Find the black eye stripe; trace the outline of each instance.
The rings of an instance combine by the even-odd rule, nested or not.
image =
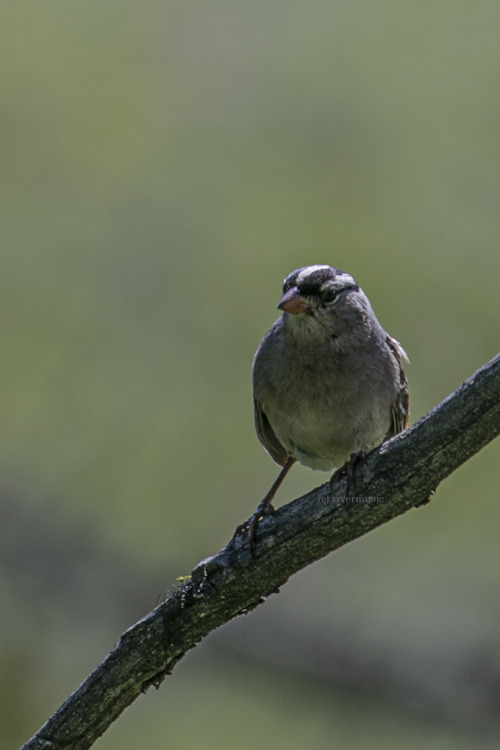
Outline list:
[[[341,293],[349,291],[358,291],[360,287],[356,284],[350,285],[336,290],[334,289],[330,289],[326,290],[322,297],[323,302],[327,303],[331,303],[335,301]]]
[[[337,280],[340,288],[333,290],[337,294],[349,290],[357,290],[360,288],[354,283],[349,285],[349,280],[353,281],[352,277],[339,269],[326,266],[311,266],[297,269],[289,274],[283,282],[283,293],[285,293],[295,286],[300,294],[307,297],[319,297],[325,300],[320,288],[329,281],[333,281]],[[343,276],[346,286],[341,288],[341,276]],[[335,297],[328,302],[330,303],[334,301]],[[330,291],[327,287],[325,294]]]

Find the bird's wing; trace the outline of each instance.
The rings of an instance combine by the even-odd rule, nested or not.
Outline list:
[[[254,399],[254,408],[255,428],[259,439],[261,443],[269,453],[275,462],[282,466],[284,465],[288,457],[288,453],[276,436],[266,415],[257,399]]]
[[[407,381],[403,368],[403,361],[409,362],[409,359],[404,349],[398,341],[387,335],[386,343],[393,354],[399,368],[399,373],[400,387],[395,401],[391,410],[391,426],[388,433],[387,438],[394,436],[400,432],[408,426],[409,412],[409,397]]]

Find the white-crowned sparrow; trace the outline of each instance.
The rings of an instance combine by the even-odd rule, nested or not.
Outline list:
[[[327,470],[338,469],[345,464],[352,470],[357,456],[362,455],[405,428],[408,420],[408,389],[401,361],[408,359],[403,347],[386,333],[378,321],[365,294],[349,274],[327,265],[314,265],[294,270],[283,282],[283,296],[278,306],[283,313],[263,338],[256,352],[253,367],[255,422],[258,438],[274,460],[283,467],[277,479],[250,519],[236,530],[247,529],[253,547],[257,521],[272,508],[271,501],[288,470],[295,461],[314,469]]]

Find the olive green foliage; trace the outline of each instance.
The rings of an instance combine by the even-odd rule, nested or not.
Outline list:
[[[275,316],[282,278],[297,266],[327,262],[350,272],[367,293],[384,327],[404,344],[413,363],[408,369],[413,420],[425,412],[495,353],[498,347],[500,47],[498,3],[302,2],[33,2],[4,3],[0,36],[3,58],[1,84],[0,467],[2,502],[2,619],[0,745],[24,741],[113,645],[118,636],[201,558],[218,550],[259,501],[277,471],[253,433],[250,374],[253,351]],[[489,655],[498,649],[498,445],[491,445],[439,489],[440,499],[349,546],[303,573],[260,611],[215,633],[159,691],[133,706],[99,743],[100,749],[166,747],[218,747],[331,748],[384,747],[489,748],[490,717],[480,696],[483,685],[500,682]],[[277,500],[283,503],[324,480],[325,475],[294,467]],[[467,668],[477,674],[478,695],[452,692]]]

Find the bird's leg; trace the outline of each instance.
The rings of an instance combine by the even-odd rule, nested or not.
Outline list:
[[[345,464],[334,472],[330,480],[330,485],[331,487],[345,475],[347,479],[347,492],[349,493],[353,484],[355,468],[360,461],[366,457],[366,453],[363,451],[358,451],[360,452],[353,453]]]
[[[255,534],[258,522],[261,518],[273,511],[272,501],[277,491],[289,470],[296,460],[290,456],[286,461],[273,484],[265,496],[259,504],[256,510],[249,519],[236,527],[233,538],[241,532],[246,530],[249,538],[251,549],[253,554],[255,547]]]

